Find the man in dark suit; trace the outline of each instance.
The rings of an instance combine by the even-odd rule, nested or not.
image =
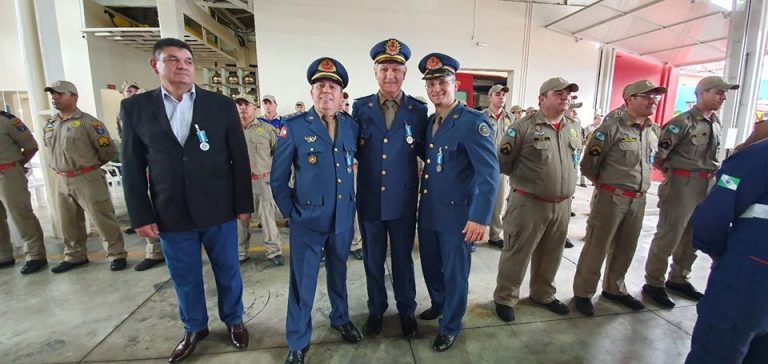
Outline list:
[[[363,338],[349,318],[346,282],[348,257],[354,229],[355,200],[353,163],[359,135],[358,124],[347,114],[340,111],[343,89],[348,85],[348,75],[342,64],[330,57],[322,57],[310,64],[307,73],[313,105],[309,110],[286,119],[279,135],[280,139],[274,156],[270,178],[273,196],[284,217],[290,218],[290,253],[291,265],[286,334],[289,350],[285,363],[302,363],[309,348],[312,326],[311,319],[320,265],[321,250],[325,248],[328,293],[331,303],[330,319],[332,328],[338,331],[344,340],[351,343],[358,343]],[[288,186],[292,173],[295,177],[295,187]]]
[[[216,278],[219,314],[227,326],[230,340],[234,347],[241,349],[248,346],[248,333],[242,322],[242,283],[238,260],[236,219],[247,220],[253,208],[247,147],[234,102],[226,97],[201,89],[194,84],[194,63],[191,47],[179,39],[164,38],[155,44],[150,65],[161,80],[161,88],[124,100],[121,106],[121,118],[123,122],[123,165],[125,198],[132,226],[139,235],[149,238],[160,238],[168,269],[178,297],[180,317],[185,326],[185,335],[174,350],[169,361],[176,362],[185,358],[193,352],[197,343],[208,335],[206,306],[202,272],[201,244],[205,249]]]

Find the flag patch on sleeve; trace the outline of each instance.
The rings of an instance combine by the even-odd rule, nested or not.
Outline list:
[[[724,174],[722,174],[719,180],[717,185],[731,190],[736,191],[740,182],[740,178],[735,177]]]

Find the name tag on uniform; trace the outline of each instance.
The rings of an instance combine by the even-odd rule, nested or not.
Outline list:
[[[550,137],[546,136],[544,137],[535,137],[534,140],[535,142],[542,141],[550,141]]]
[[[638,142],[638,139],[634,137],[624,137],[620,139],[620,142],[625,142],[629,143]]]

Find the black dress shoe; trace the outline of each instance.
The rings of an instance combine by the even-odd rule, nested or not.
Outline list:
[[[12,258],[12,259],[5,262],[0,263],[0,269],[5,268],[9,268],[14,266],[15,264],[15,259]]]
[[[410,315],[400,315],[400,320],[403,337],[404,336],[408,338],[414,338],[417,334],[417,322],[414,316]]]
[[[499,248],[503,248],[504,244],[504,240],[502,239],[498,239],[500,240],[489,240],[488,243],[490,245],[495,246]]]
[[[575,296],[573,301],[577,310],[584,315],[589,316],[594,316],[594,307],[591,298],[581,297]]]
[[[381,315],[369,315],[365,325],[365,334],[371,336],[375,336],[381,333],[383,326],[383,319]]]
[[[229,339],[232,345],[237,349],[244,349],[248,347],[249,341],[249,334],[244,324],[240,323],[240,324],[229,326],[227,326],[228,334]]]
[[[47,260],[45,259],[37,259],[35,260],[30,260],[25,263],[20,272],[23,275],[35,273],[47,265]]]
[[[209,332],[208,328],[203,328],[205,329],[195,332],[185,332],[185,333],[182,339],[177,345],[169,358],[169,362],[173,363],[178,362],[191,355],[194,351],[198,342],[202,340],[208,336]]]
[[[286,356],[285,364],[302,364],[304,363],[304,359],[308,350],[309,350],[309,345],[303,349],[299,351],[289,351],[287,358]]]
[[[434,320],[438,318],[442,315],[441,311],[433,307],[431,307],[424,311],[419,314],[419,318],[422,320]]]
[[[160,264],[164,263],[164,259],[154,259],[146,258],[139,263],[133,268],[137,271],[144,271],[154,267]]]
[[[507,322],[511,322],[515,320],[514,308],[503,304],[495,303],[495,309],[498,316],[502,321]]]
[[[556,299],[548,303],[544,303],[536,301],[531,299],[533,302],[543,306],[552,312],[561,315],[567,315],[570,311],[568,307],[560,301]]]
[[[353,257],[358,260],[363,260],[363,253],[362,249],[357,249],[355,250],[350,252]]]
[[[666,291],[665,287],[657,287],[646,284],[642,287],[642,292],[651,298],[655,302],[661,306],[667,308],[675,308],[675,303],[669,296]]]
[[[565,248],[573,248],[574,246],[574,245],[569,238],[566,238],[565,241]]]
[[[603,291],[601,294],[604,298],[621,304],[633,310],[637,311],[642,310],[646,308],[644,304],[632,296],[628,294],[624,295],[617,295],[613,294]]]
[[[357,343],[362,340],[362,336],[359,331],[352,322],[348,322],[340,326],[331,325],[331,327],[339,332],[344,340],[351,343]]]
[[[666,288],[667,288],[678,294],[688,298],[695,301],[699,301],[704,295],[696,289],[692,284],[688,282],[684,283],[679,283],[668,281],[665,284]]]
[[[113,260],[110,264],[110,270],[113,271],[118,271],[122,270],[126,268],[127,262],[125,258],[120,258]]]
[[[277,255],[270,259],[274,266],[283,266],[284,264],[284,259],[282,255]]]
[[[433,343],[432,349],[437,352],[443,352],[447,350],[452,347],[456,339],[455,335],[438,334]]]
[[[66,272],[72,269],[86,264],[90,262],[87,258],[86,260],[79,262],[74,263],[66,261],[63,261],[60,263],[55,267],[51,269],[51,272],[56,273],[61,273]]]

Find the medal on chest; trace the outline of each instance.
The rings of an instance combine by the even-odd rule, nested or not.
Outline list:
[[[208,151],[210,148],[210,144],[209,146],[207,135],[205,131],[200,129],[197,123],[194,126],[196,131],[196,135],[200,144],[199,146],[202,151]]]

